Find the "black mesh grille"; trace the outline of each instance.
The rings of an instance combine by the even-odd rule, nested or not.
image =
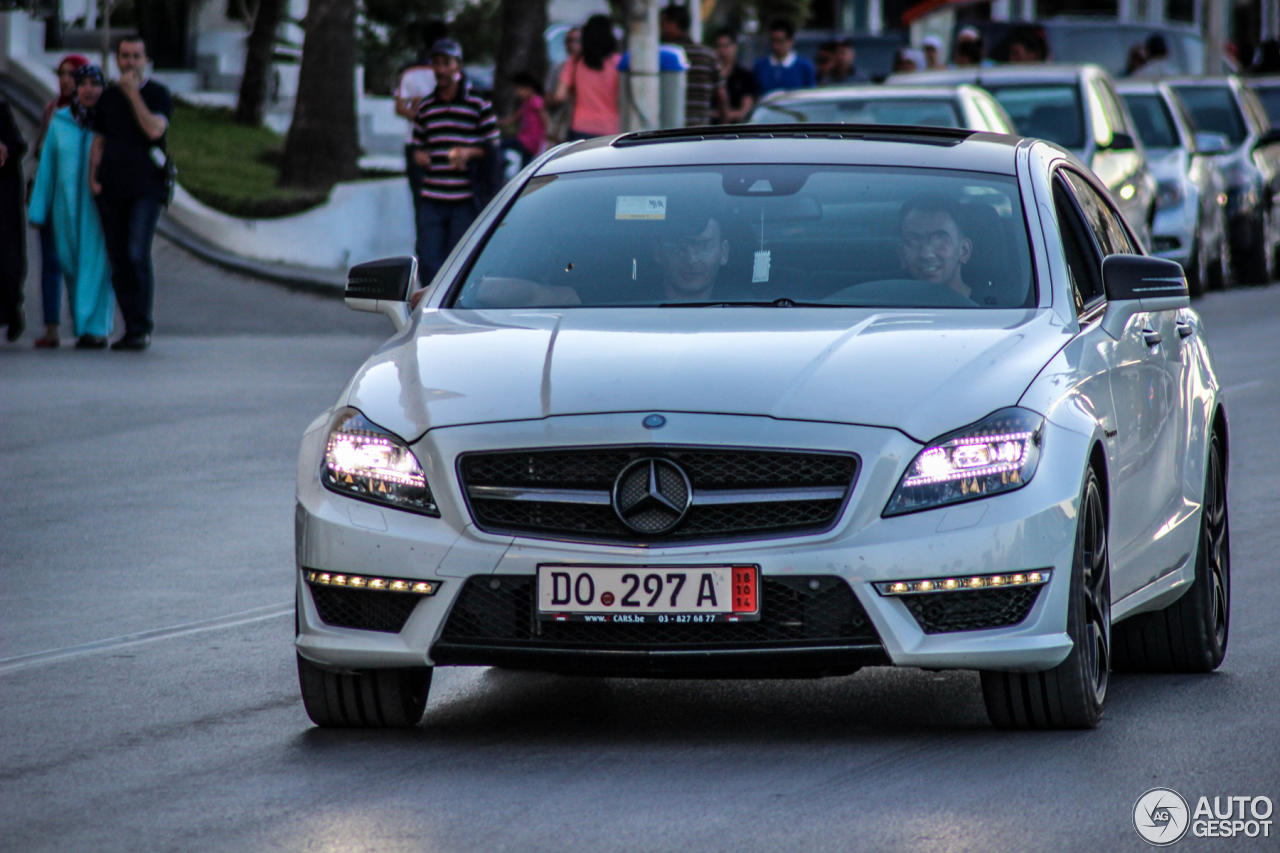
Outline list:
[[[566,647],[646,649],[705,647],[782,647],[826,642],[851,643],[879,643],[879,638],[848,584],[842,578],[826,576],[763,577],[760,621],[754,622],[697,624],[536,622],[534,610],[534,578],[530,576],[488,576],[471,578],[460,593],[440,638],[454,643],[517,645],[533,647]]]
[[[717,450],[643,447],[614,450],[561,450],[472,454],[463,457],[459,468],[464,487],[490,486],[611,491],[619,474],[633,460],[647,455],[671,459],[685,471],[695,492],[703,490],[838,487],[847,491],[851,488],[859,465],[855,456],[748,450]],[[597,540],[662,541],[723,538],[822,529],[834,522],[844,498],[693,506],[679,527],[656,536],[636,534],[621,523],[611,506],[533,501],[514,501],[475,497],[468,500],[478,526],[493,532],[530,533]],[[656,520],[659,529],[667,524],[665,518]]]
[[[311,584],[310,589],[318,612],[323,622],[331,626],[395,633],[401,631],[421,597],[419,594],[340,588]]]
[[[986,590],[978,590],[902,596],[902,600],[926,634],[1008,627],[1020,623],[1026,618],[1040,591],[1041,586]]]

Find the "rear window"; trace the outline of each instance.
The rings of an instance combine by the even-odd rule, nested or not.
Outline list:
[[[1078,87],[1072,84],[999,86],[984,84],[1010,116],[1021,135],[1044,139],[1070,149],[1082,149],[1085,143],[1084,124]]]
[[[1229,87],[1188,86],[1175,88],[1195,122],[1198,131],[1223,134],[1233,147],[1242,144],[1247,136],[1247,130],[1242,113]]]
[[[964,308],[969,309],[1027,307],[1035,305],[1035,287],[1018,185],[1011,176],[924,169],[775,165],[747,165],[604,170],[533,178],[480,249],[452,303],[454,308],[705,307],[728,305]]]
[[[773,102],[761,105],[752,115],[751,123],[783,123],[806,122],[883,124],[963,127],[956,107],[949,99],[877,99],[845,99],[826,101],[802,100]]]
[[[1142,142],[1147,148],[1173,148],[1179,145],[1176,129],[1173,119],[1163,99],[1157,95],[1125,94],[1123,97],[1133,118]]]

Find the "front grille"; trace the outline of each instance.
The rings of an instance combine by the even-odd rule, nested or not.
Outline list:
[[[318,613],[322,621],[331,626],[394,633],[400,632],[422,596],[416,594],[356,589],[346,589],[308,584]]]
[[[441,635],[441,640],[459,644],[602,649],[664,649],[809,646],[826,642],[843,644],[879,643],[878,635],[848,584],[841,578],[830,576],[762,577],[760,621],[732,623],[601,623],[537,621],[534,610],[535,578],[530,575],[474,577],[467,582],[455,603]]]
[[[573,449],[467,454],[460,459],[459,473],[474,520],[481,529],[496,533],[527,534],[592,541],[624,541],[637,544],[783,534],[825,529],[834,523],[854,483],[859,463],[856,456],[785,451],[659,447]],[[670,460],[684,470],[692,490],[688,512],[676,526],[664,530],[671,518],[654,513],[655,531],[637,532],[622,523],[610,500],[619,476],[632,461],[644,457]],[[683,500],[684,490],[674,491]]]
[[[1043,586],[922,594],[902,596],[901,599],[926,634],[998,628],[1017,624],[1025,620]]]

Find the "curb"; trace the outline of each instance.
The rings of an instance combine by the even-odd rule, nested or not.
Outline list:
[[[163,237],[204,260],[226,269],[285,286],[292,290],[334,298],[343,298],[346,276],[345,271],[301,267],[284,264],[275,264],[243,258],[210,243],[176,221],[163,211],[156,229]],[[37,98],[6,74],[0,77],[0,93],[16,109],[38,125],[44,107]]]

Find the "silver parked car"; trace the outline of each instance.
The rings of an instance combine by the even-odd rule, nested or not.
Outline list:
[[[885,82],[913,86],[975,84],[989,91],[1012,118],[1020,135],[1045,139],[1071,151],[1085,163],[1106,186],[1115,203],[1145,244],[1149,242],[1155,211],[1156,182],[1149,172],[1145,151],[1134,130],[1132,118],[1115,91],[1111,77],[1097,65],[1012,65],[1003,67],[924,72],[892,76]]]
[[[1213,156],[1225,152],[1230,144],[1222,134],[1195,132],[1195,125],[1182,102],[1167,84],[1155,81],[1133,80],[1119,83],[1117,89],[1129,109],[1148,156],[1151,171],[1157,182],[1156,215],[1154,220],[1151,249],[1157,255],[1179,262],[1186,271],[1191,295],[1200,295],[1207,287],[1222,288],[1230,279],[1231,255],[1225,225],[1226,184]]]
[[[952,127],[1006,134],[1017,133],[1013,121],[995,99],[987,91],[975,86],[886,87],[867,85],[778,92],[766,97],[751,114],[750,123],[783,123],[804,122],[882,124]]]
[[[1276,201],[1280,194],[1280,131],[1273,130],[1265,109],[1256,95],[1237,76],[1214,78],[1195,78],[1168,80],[1169,84],[1186,106],[1199,131],[1218,133],[1227,137],[1230,149],[1215,158],[1227,183],[1227,219],[1237,278],[1249,282],[1269,282],[1275,278],[1277,249],[1280,244],[1280,225],[1274,213]]]

